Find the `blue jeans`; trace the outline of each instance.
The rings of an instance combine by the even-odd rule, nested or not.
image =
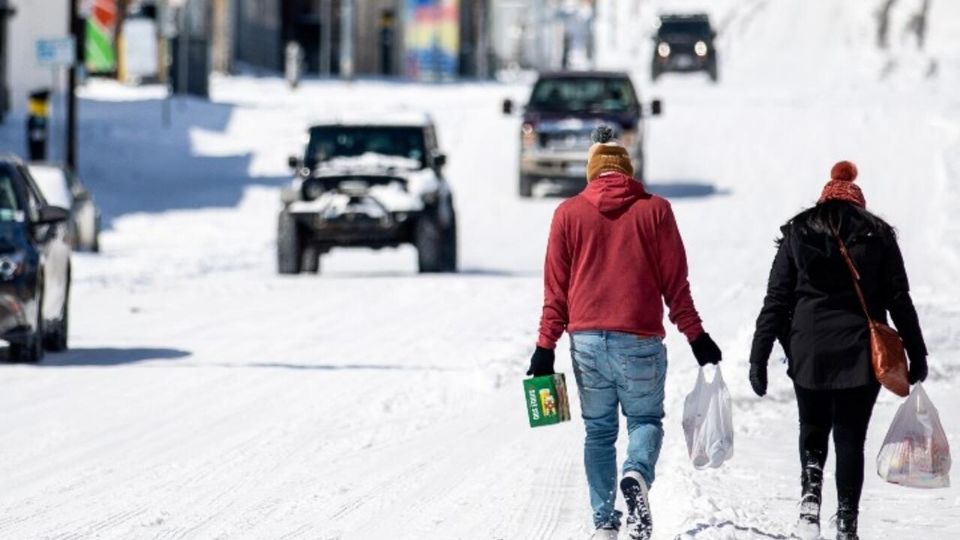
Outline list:
[[[623,472],[635,471],[645,479],[648,486],[652,485],[663,438],[662,419],[664,415],[664,386],[667,368],[666,350],[660,338],[644,338],[630,334],[607,331],[584,331],[571,334],[571,351],[586,433],[584,458],[594,522],[597,527],[608,525],[619,526],[621,513],[614,509],[617,487],[616,441],[619,429],[618,404],[626,418],[629,440]]]

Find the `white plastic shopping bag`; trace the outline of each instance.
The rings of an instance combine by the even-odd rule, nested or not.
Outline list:
[[[712,382],[707,383],[704,374],[704,367],[700,368],[694,390],[685,398],[682,424],[689,454],[695,468],[700,469],[719,467],[723,462],[731,458],[734,452],[732,414],[732,404],[730,396],[722,377],[720,367],[717,365]]]
[[[888,482],[914,488],[942,488],[949,487],[949,471],[951,467],[951,460],[948,440],[941,424],[937,410],[919,382],[904,403],[900,406],[889,429],[877,459],[878,474]]]

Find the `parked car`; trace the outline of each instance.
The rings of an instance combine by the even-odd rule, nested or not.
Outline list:
[[[706,13],[692,15],[665,15],[660,17],[659,24],[655,39],[651,73],[654,82],[665,72],[706,72],[714,83],[719,80],[717,53],[714,42],[716,34]]]
[[[69,210],[60,207],[49,205],[31,175],[26,164],[13,155],[0,156],[0,337],[9,343],[8,358],[17,362],[38,362],[46,350],[57,351],[65,350],[68,345],[70,274],[70,247],[67,241]]]
[[[73,171],[64,166],[46,163],[32,163],[27,167],[49,204],[70,210],[69,231],[69,240],[73,250],[99,252],[99,237],[101,226],[101,216],[91,194]]]
[[[542,73],[533,87],[529,100],[523,112],[520,137],[519,182],[519,194],[523,197],[530,197],[537,182],[547,181],[566,189],[582,187],[586,182],[586,155],[591,143],[590,133],[599,125],[606,124],[614,128],[616,137],[629,151],[637,178],[644,178],[644,120],[647,113],[641,105],[640,99],[628,74],[624,72],[566,72]],[[655,99],[648,110],[651,115],[661,114],[661,102]],[[511,100],[506,100],[503,105],[504,114],[512,114],[515,107]]]
[[[434,125],[429,116],[422,114],[396,114],[390,117],[344,119],[311,127],[303,157],[290,157],[290,164],[297,176],[282,193],[283,209],[279,216],[277,243],[278,269],[281,274],[318,273],[320,256],[335,247],[365,247],[377,249],[408,244],[416,246],[420,272],[454,272],[457,268],[457,237],[456,216],[451,189],[442,171],[447,158],[439,149]]]

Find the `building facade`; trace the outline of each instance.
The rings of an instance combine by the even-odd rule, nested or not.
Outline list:
[[[418,77],[419,71],[410,68],[417,52],[428,61],[440,53],[451,58],[444,66],[450,76],[489,77],[492,54],[489,37],[489,0],[235,0],[232,39],[235,60],[243,65],[278,72],[284,68],[286,43],[297,42],[302,48],[305,73],[334,76],[340,75],[342,60],[351,60],[353,74],[364,76]],[[341,52],[348,43],[350,54],[345,55]]]
[[[62,91],[65,86],[64,70],[38,66],[36,56],[36,41],[42,38],[65,38],[68,34],[68,22],[67,3],[57,0],[0,0],[0,11],[4,14],[0,18],[0,83],[3,95],[3,111],[21,114],[27,109],[27,96],[33,90],[41,88],[58,88]]]

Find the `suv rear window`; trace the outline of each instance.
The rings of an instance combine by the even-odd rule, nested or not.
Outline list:
[[[391,126],[377,127],[361,126],[357,127],[329,126],[311,127],[306,156],[306,164],[311,167],[321,162],[340,157],[357,157],[369,153],[401,157],[415,160],[426,166],[426,152],[423,129],[418,127],[395,127]]]
[[[623,112],[632,111],[638,108],[638,102],[631,82],[625,78],[551,78],[539,80],[535,86],[528,106],[530,110],[545,112]]]
[[[23,220],[22,208],[18,198],[12,171],[5,167],[0,167],[0,222],[21,221]]]

